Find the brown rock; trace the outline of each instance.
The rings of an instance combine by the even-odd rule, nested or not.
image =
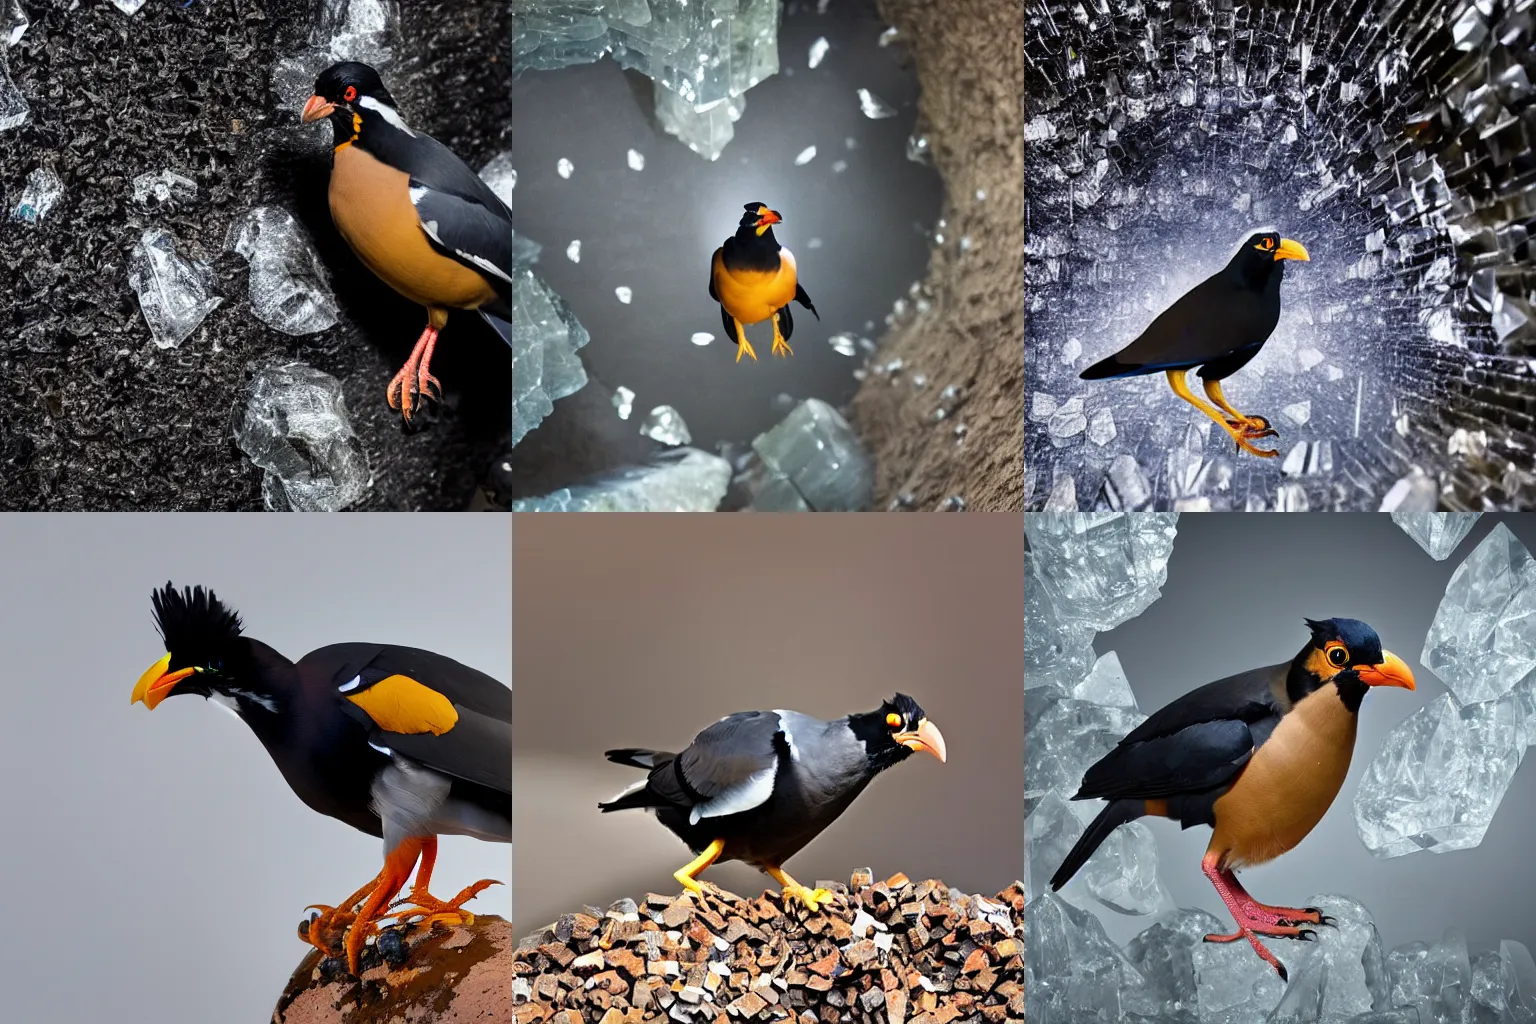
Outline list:
[[[322,953],[312,949],[293,974],[273,1013],[273,1024],[513,1024],[512,988],[514,943],[510,923],[497,916],[478,916],[473,924],[450,929],[439,927],[429,932],[414,928],[406,939],[410,955],[401,967],[391,969],[369,949],[362,962],[362,978],[352,978],[343,968],[336,977],[322,975]],[[555,1009],[528,1003],[514,1015],[519,1024],[553,1023]]]

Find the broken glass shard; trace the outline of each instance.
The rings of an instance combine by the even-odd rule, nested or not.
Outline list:
[[[164,231],[149,229],[142,234],[130,256],[128,282],[138,296],[140,307],[155,344],[162,349],[176,347],[195,331],[207,315],[224,300],[214,291],[211,270],[201,261],[184,259],[176,253],[174,239]]]
[[[751,446],[771,479],[781,480],[813,511],[858,511],[867,508],[873,491],[873,464],[846,420],[828,403],[811,397],[800,404],[779,423],[754,439]],[[766,510],[756,500],[753,507]]]
[[[142,174],[132,179],[133,199],[136,203],[143,204],[153,201],[161,204],[185,201],[196,197],[198,192],[197,184],[193,180],[168,169],[160,171]]]
[[[22,39],[30,24],[20,0],[0,0],[0,38],[4,38],[6,46],[14,46]]]
[[[349,420],[339,380],[300,362],[259,370],[248,389],[246,401],[234,410],[232,421],[235,442],[264,473],[262,489],[266,509],[273,511],[339,511],[361,500],[372,482],[367,456]]]
[[[51,167],[43,164],[29,173],[19,201],[10,216],[13,221],[35,224],[41,222],[64,193],[63,182]]]
[[[863,115],[871,119],[881,119],[893,116],[897,112],[869,90],[865,88],[859,88],[857,93]]]
[[[1435,673],[1462,703],[1497,699],[1516,687],[1536,670],[1536,564],[1522,543],[1500,522],[1454,571],[1427,635],[1420,662]]]
[[[652,409],[640,426],[640,433],[662,443],[669,445],[685,445],[691,443],[691,435],[680,413],[671,406],[663,405]]]
[[[645,156],[632,148],[627,151],[627,164],[630,169],[636,171],[643,171],[645,164]]]
[[[623,386],[618,386],[611,400],[621,420],[627,420],[632,413],[635,394],[631,389]]]
[[[574,393],[586,384],[587,376],[577,353],[591,338],[566,302],[527,268],[513,273],[513,396],[512,441],[513,447],[553,410],[553,402]]]
[[[1460,707],[1452,694],[1444,694],[1419,709],[1393,729],[1367,770],[1353,799],[1357,828],[1363,843],[1379,858],[1391,858],[1423,850],[1441,853],[1479,845],[1521,760],[1529,736],[1516,695]]]
[[[1429,512],[1411,511],[1393,511],[1392,520],[1435,560],[1440,561],[1446,559],[1469,533],[1482,513]]]
[[[1129,514],[1102,512],[1082,515],[1035,515],[1027,518],[1026,533],[1035,552],[1039,581],[1063,622],[1081,624],[1103,632],[1139,614],[1160,595],[1176,533],[1178,513]]]
[[[25,123],[29,115],[29,107],[23,95],[10,77],[4,52],[0,50],[0,131],[16,128]]]
[[[1439,507],[1439,494],[1436,482],[1421,470],[1416,468],[1412,472],[1396,481],[1383,498],[1379,511],[1393,513],[1395,520],[1398,515],[1411,516],[1430,514]],[[1443,560],[1445,554],[1434,556]]]
[[[819,37],[811,44],[808,55],[808,68],[815,69],[820,65],[829,49],[828,41],[823,37]]]
[[[512,502],[513,512],[560,511],[585,512],[616,511],[696,512],[715,511],[726,492],[731,478],[731,464],[721,457],[689,447],[668,450],[644,465],[623,468],[538,498],[520,499]]]
[[[808,163],[815,158],[817,151],[816,147],[813,145],[805,148],[797,155],[794,161],[796,166],[802,166]]]
[[[265,324],[293,336],[312,334],[332,327],[338,320],[338,308],[324,268],[306,233],[289,211],[269,205],[252,209],[230,227],[228,247],[246,259],[250,266],[248,290],[253,313]]]

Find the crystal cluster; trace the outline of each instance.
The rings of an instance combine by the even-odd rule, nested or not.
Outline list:
[[[1378,857],[1395,857],[1422,850],[1445,852],[1479,845],[1512,780],[1528,745],[1536,739],[1536,561],[1502,522],[1494,528],[1453,573],[1426,639],[1420,662],[1442,680],[1449,690],[1417,710],[1391,732],[1355,791],[1354,810],[1361,839]]]
[[[706,512],[716,510],[730,483],[731,466],[724,458],[693,448],[673,448],[645,465],[625,468],[537,498],[512,501],[513,512],[587,512],[610,511],[660,512]]]
[[[576,392],[586,384],[587,376],[577,352],[591,337],[565,301],[528,268],[513,271],[513,421],[511,442],[514,446],[553,411],[553,401]]]
[[[245,402],[234,410],[232,421],[235,443],[263,471],[262,494],[268,511],[340,511],[362,499],[372,482],[367,456],[348,416],[339,380],[300,362],[259,370],[250,385]]]
[[[1437,561],[1445,560],[1465,538],[1482,513],[1428,512],[1393,511],[1392,520]]]
[[[1120,662],[1112,652],[1094,659],[1093,635],[1139,614],[1159,596],[1176,527],[1175,514],[1103,514],[1088,516],[1027,515],[1026,636],[1026,1021],[1061,1024],[1529,1024],[1536,1021],[1536,964],[1525,944],[1510,940],[1470,956],[1465,936],[1452,928],[1436,943],[1413,942],[1386,951],[1368,909],[1347,896],[1324,893],[1305,900],[1335,920],[1310,943],[1286,943],[1276,950],[1289,968],[1285,982],[1244,943],[1206,943],[1203,936],[1231,931],[1231,923],[1198,909],[1171,909],[1159,880],[1152,835],[1123,825],[1058,894],[1048,890],[1047,881],[1100,803],[1068,800],[1085,768],[1142,719]],[[1475,832],[1479,837],[1531,733],[1536,703],[1524,683],[1502,699],[1458,705],[1451,694],[1430,714],[1432,737],[1415,725],[1406,740],[1396,734],[1360,786],[1374,788],[1384,813],[1369,826],[1404,849],[1451,849]],[[1491,685],[1473,670],[1473,649],[1510,656],[1521,646],[1511,604],[1522,591],[1529,557],[1496,529],[1464,566],[1441,608],[1447,629],[1473,638],[1452,676]],[[1098,914],[1157,915],[1122,948],[1108,936]]]
[[[1536,349],[1536,273],[1527,236],[1536,205],[1525,162],[1536,128],[1530,61],[1536,29],[1528,4],[1465,0],[1423,6],[1381,3],[1319,5],[1300,17],[1286,0],[1247,3],[1034,5],[1026,9],[1027,276],[1030,300],[1025,383],[1032,396],[1025,455],[1035,472],[1027,508],[1279,510],[1476,508],[1536,492],[1528,458],[1536,433],[1526,402],[1536,377],[1527,360]],[[1246,233],[1267,224],[1308,245],[1312,262],[1286,266],[1280,323],[1259,356],[1226,382],[1226,395],[1242,412],[1266,416],[1282,435],[1263,442],[1295,460],[1253,458],[1170,391],[1160,374],[1114,381],[1081,381],[1080,371],[1131,341],[1179,295],[1224,264]],[[1099,444],[1083,426],[1105,410],[1113,413],[1114,436]],[[1479,447],[1451,443],[1458,429],[1484,438]]]
[[[847,421],[828,403],[812,397],[795,406],[782,421],[753,440],[750,453],[736,479],[749,495],[752,511],[862,511],[870,504],[873,486],[873,465]]]
[[[230,226],[228,247],[250,262],[249,297],[254,314],[267,325],[290,335],[314,334],[336,324],[339,310],[323,265],[309,239],[292,214],[278,206],[255,207]]]
[[[513,73],[531,69],[553,69],[595,61],[609,54],[623,67],[640,71],[655,83],[655,113],[663,128],[710,161],[716,159],[733,136],[733,124],[741,115],[746,91],[779,70],[777,39],[781,0],[534,0],[514,5]]]

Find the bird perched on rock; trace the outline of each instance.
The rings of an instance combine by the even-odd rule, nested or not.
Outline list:
[[[152,595],[156,622],[167,652],[141,676],[131,697],[152,710],[169,696],[193,693],[224,704],[243,719],[260,740],[295,794],[314,810],[384,840],[384,866],[375,878],[336,906],[314,905],[321,913],[300,926],[301,936],[331,956],[345,931],[344,952],[354,975],[362,949],[382,916],[454,924],[473,920],[461,906],[495,881],[482,879],[446,901],[429,893],[439,834],[467,835],[490,842],[511,843],[511,690],[492,678],[447,657],[422,650],[385,644],[345,643],[318,648],[295,663],[259,641],[244,636],[239,616],[201,586],[178,591],[169,584]],[[390,904],[420,862],[403,910]]]
[[[774,334],[772,353],[782,356],[793,353],[787,343],[794,329],[789,303],[794,300],[820,318],[806,291],[798,283],[795,257],[776,240],[771,227],[782,222],[782,216],[762,203],[747,203],[736,233],[713,253],[708,295],[719,303],[726,336],[738,342],[737,363],[744,353],[756,360],[755,352],[746,337],[744,326],[772,319]]]
[[[716,861],[741,860],[763,870],[781,884],[785,898],[797,898],[813,912],[831,902],[831,892],[802,886],[782,870],[783,863],[831,824],[879,773],[920,750],[946,760],[944,737],[913,698],[899,693],[876,710],[826,721],[788,710],[742,712],[730,715],[701,732],[680,754],[631,747],[606,751],[609,761],[649,771],[647,778],[598,808],[605,813],[634,808],[648,809],[699,856],[673,875],[687,890],[702,892],[697,876]]]
[[[1154,713],[1086,772],[1075,799],[1106,799],[1108,803],[1082,834],[1050,882],[1059,891],[1117,826],[1144,816],[1167,816],[1186,828],[1199,824],[1214,828],[1201,866],[1236,921],[1233,934],[1205,936],[1205,942],[1247,941],[1285,979],[1285,967],[1260,941],[1260,936],[1310,939],[1314,934],[1303,925],[1328,923],[1317,909],[1272,906],[1255,901],[1238,882],[1234,870],[1267,862],[1296,846],[1324,816],[1346,777],[1355,741],[1359,707],[1369,688],[1384,685],[1415,689],[1413,673],[1400,658],[1383,650],[1376,631],[1361,621],[1339,618],[1306,621],[1311,638],[1293,660],[1235,675],[1195,689]]]
[[[405,364],[387,388],[387,400],[409,424],[419,399],[441,398],[441,387],[428,370],[440,330],[446,325],[450,309],[475,310],[511,345],[511,211],[481,178],[441,143],[408,126],[375,70],[366,64],[345,61],[322,71],[300,117],[305,124],[328,118],[333,127],[334,161],[329,187],[329,205],[336,227],[363,264],[403,297],[426,307],[428,322]]]
[[[1280,291],[1284,260],[1310,260],[1302,244],[1266,230],[1248,236],[1226,267],[1184,294],[1123,349],[1085,369],[1079,376],[1086,380],[1115,379],[1164,371],[1174,392],[1226,430],[1240,448],[1260,457],[1275,457],[1275,450],[1257,448],[1251,441],[1277,434],[1265,417],[1241,414],[1225,399],[1220,382],[1240,370],[1257,354],[1275,329],[1280,315]],[[1192,394],[1185,375],[1195,366],[1214,407]]]

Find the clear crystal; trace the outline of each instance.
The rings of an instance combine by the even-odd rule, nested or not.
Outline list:
[[[643,154],[631,148],[627,152],[627,164],[630,169],[636,171],[643,171],[645,164],[645,158]]]
[[[349,420],[340,381],[300,362],[258,371],[249,388],[246,401],[233,412],[233,432],[236,443],[264,473],[262,488],[266,508],[275,511],[339,511],[359,501],[368,491],[371,481],[367,455]]]
[[[731,477],[731,464],[719,456],[692,448],[683,447],[670,450],[645,465],[625,468],[537,498],[512,501],[513,512],[560,511],[592,512],[609,511],[707,512],[715,510],[726,493]]]
[[[1283,407],[1281,411],[1284,416],[1298,427],[1304,425],[1309,421],[1311,414],[1311,403],[1309,399]]]
[[[25,123],[29,115],[29,106],[24,96],[10,77],[4,50],[0,50],[0,132],[15,128]]]
[[[42,165],[30,172],[20,199],[10,215],[13,221],[35,224],[41,222],[64,193],[63,182],[51,167]]]
[[[573,263],[580,263],[581,243],[578,239],[570,242],[566,248],[565,253],[568,260]]]
[[[1435,560],[1440,561],[1446,559],[1465,538],[1483,513],[1430,512],[1420,511],[1392,511],[1392,520]]]
[[[861,109],[864,115],[871,119],[881,119],[893,116],[897,112],[867,88],[859,88],[857,92]]]
[[[688,445],[691,441],[691,435],[683,418],[677,410],[666,404],[652,409],[638,428],[640,433],[662,443],[670,445]]]
[[[1035,557],[1033,551],[1026,551],[1025,600],[1025,690],[1049,686],[1061,690],[1072,689],[1081,682],[1094,664],[1095,655],[1092,646],[1094,631],[1089,627],[1065,624],[1058,618],[1050,600],[1040,586],[1034,569]]]
[[[271,205],[253,208],[230,226],[228,247],[246,259],[250,266],[248,291],[253,313],[263,322],[284,333],[296,336],[317,333],[337,324],[339,313],[325,268],[303,228],[288,211]]]
[[[143,233],[130,255],[128,283],[138,296],[141,310],[156,345],[162,349],[178,347],[223,300],[214,290],[212,274],[207,265],[199,261],[184,259],[176,253],[174,238],[163,231],[151,228]]]
[[[1035,556],[1040,582],[1063,621],[1078,623],[1103,632],[1139,614],[1159,596],[1176,533],[1178,513],[1105,513],[1074,515],[1037,514],[1026,517],[1026,533]]]
[[[620,385],[615,390],[611,400],[620,420],[627,420],[632,413],[635,394],[631,389]]]
[[[1536,564],[1523,544],[1500,522],[1454,571],[1426,638],[1420,663],[1440,677],[1461,702],[1491,701],[1509,692],[1536,670]]]
[[[160,204],[181,202],[195,198],[199,192],[196,182],[176,172],[166,169],[161,171],[142,174],[134,178],[132,184],[134,202],[145,205],[151,201]]]
[[[802,150],[796,157],[794,161],[796,166],[802,166],[814,159],[817,154],[817,150],[815,146],[811,145]]]
[[[1415,533],[1404,523],[1424,514],[1432,514],[1439,506],[1439,492],[1434,480],[1420,470],[1416,470],[1397,480],[1383,497],[1379,511],[1392,513],[1395,520],[1409,532]],[[1450,553],[1450,548],[1436,558],[1441,559]],[[1425,546],[1425,542],[1415,535],[1415,539]]]
[[[1137,701],[1116,653],[1111,651],[1099,657],[1088,674],[1068,691],[1072,698],[1111,707],[1136,709]]]
[[[1048,793],[1071,795],[1077,791],[1085,771],[1147,717],[1133,708],[1114,708],[1034,690],[1026,698],[1025,799],[1041,797]]]
[[[717,159],[734,136],[734,123],[740,119],[745,109],[745,96],[734,96],[720,100],[701,109],[695,107],[672,90],[656,86],[655,91],[655,111],[658,121],[667,132],[676,137],[696,153],[712,161]]]
[[[400,35],[400,14],[398,0],[322,0],[310,33],[310,44],[326,51],[336,60],[351,60],[364,62],[378,67],[390,63]]]
[[[820,65],[829,49],[829,44],[825,37],[818,37],[809,48],[808,59],[808,67],[812,69],[816,68]]]
[[[512,152],[507,150],[492,158],[479,172],[479,176],[510,209],[513,204],[513,194],[517,181],[517,172],[512,163]]]
[[[784,484],[810,508],[819,511],[859,511],[868,507],[873,491],[873,465],[851,427],[836,410],[820,399],[811,398],[798,405],[780,423],[754,438],[752,447],[768,480],[783,483],[774,487],[774,493],[787,494],[781,488]],[[768,509],[754,500],[754,508]]]
[[[591,338],[565,301],[529,270],[523,269],[513,273],[513,383],[512,442],[514,446],[553,411],[553,402],[576,392],[587,383],[587,375],[577,353]]]

